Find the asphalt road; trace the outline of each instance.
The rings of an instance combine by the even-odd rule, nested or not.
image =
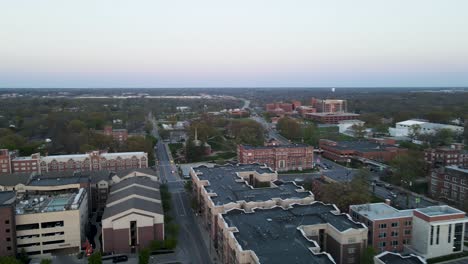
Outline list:
[[[268,132],[269,137],[275,139],[283,144],[287,145],[291,144],[289,140],[279,134],[276,130],[272,129],[270,124],[266,122],[264,118],[259,116],[252,116],[251,119],[254,120],[262,125]]]
[[[204,264],[208,264],[212,263],[209,253],[190,205],[189,197],[184,188],[184,182],[179,176],[175,165],[170,158],[168,147],[159,139],[155,150],[158,171],[162,182],[167,184],[172,197],[171,212],[174,220],[179,226],[179,230],[178,245],[176,249],[176,254],[178,261],[183,263]],[[153,135],[157,138],[159,138],[158,134],[156,121],[153,119],[154,128]]]

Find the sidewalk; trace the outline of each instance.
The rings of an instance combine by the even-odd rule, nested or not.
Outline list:
[[[210,237],[209,236],[209,231],[204,228],[202,221],[200,216],[195,215],[192,208],[191,210],[196,222],[198,228],[202,236],[204,242],[209,251],[209,254],[211,258],[213,264],[222,264],[220,260],[219,261],[218,256],[215,249]]]

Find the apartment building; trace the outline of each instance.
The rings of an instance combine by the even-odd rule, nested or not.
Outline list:
[[[347,214],[343,214],[333,205],[316,202],[309,204],[298,205],[294,204],[284,208],[278,206],[271,208],[261,208],[248,212],[242,209],[233,209],[217,216],[216,239],[217,250],[222,263],[247,263],[251,264],[266,263],[295,263],[299,264],[314,263],[341,263],[345,264],[360,263],[360,255],[367,246],[367,228],[363,225],[352,220]]]
[[[16,196],[15,192],[11,191],[7,191],[1,192],[0,190],[0,256],[15,256],[17,252],[16,249],[16,239],[15,210],[14,205]]]
[[[381,251],[389,251],[398,252],[405,251],[413,253],[427,259],[463,252],[463,246],[465,226],[468,220],[464,212],[449,206],[432,206],[423,208],[404,210],[398,210],[384,203],[377,203],[375,204],[354,205],[350,207],[350,215],[357,221],[361,221],[369,227],[369,244],[374,246]]]
[[[129,136],[127,129],[115,129],[111,126],[105,126],[103,131],[96,131],[98,132],[108,136],[112,136],[112,138],[116,141],[120,143],[126,142]]]
[[[308,112],[304,114],[304,118],[314,121],[327,124],[337,124],[341,121],[350,120],[354,120],[359,119],[360,114],[350,113],[328,112]]]
[[[292,182],[284,182],[278,181],[278,174],[267,167],[257,164],[232,165],[216,166],[211,168],[204,166],[189,169],[193,184],[193,196],[198,206],[197,210],[201,217],[205,227],[215,242],[215,228],[218,214],[223,213],[234,208],[250,211],[254,208],[270,208],[276,206],[286,207],[291,204],[295,203],[302,204],[308,204],[314,201],[314,195]]]
[[[162,207],[159,189],[159,183],[148,177],[131,177],[114,184],[110,187],[110,191],[102,219],[102,240],[104,252],[126,253],[136,253],[140,250],[149,246],[152,240],[164,240],[164,213]]]
[[[243,164],[250,164],[255,163],[264,164],[276,171],[305,170],[313,168],[313,147],[303,144],[292,144],[290,145],[281,145],[259,146],[238,145],[237,154],[238,161]]]
[[[319,139],[319,146],[323,151],[323,156],[329,159],[341,162],[348,162],[352,158],[361,158],[373,160],[381,162],[388,162],[395,158],[396,156],[407,152],[407,149],[396,147],[398,146],[377,143],[369,141],[335,141],[324,139]]]
[[[446,167],[436,168],[430,171],[430,193],[431,197],[439,200],[443,200],[450,203],[454,204],[460,207],[463,207],[467,205],[466,200],[468,197],[468,169],[455,166],[444,166]]]
[[[85,227],[88,221],[88,197],[85,189],[80,189],[76,192],[33,192],[17,193],[15,207],[16,243],[16,247],[18,251],[24,249],[28,255],[42,255],[61,254],[78,253],[82,244],[85,240]]]
[[[267,112],[271,114],[280,115],[291,114],[293,110],[293,104],[291,103],[269,103],[271,104],[266,104],[265,108]]]
[[[373,203],[375,204],[354,205],[350,207],[350,213],[354,220],[365,223],[369,230],[368,237],[368,243],[374,247],[379,252],[389,251],[396,252],[403,252],[405,246],[411,244],[412,231],[413,210],[399,210],[391,206],[384,203]]]
[[[468,151],[464,150],[464,144],[460,143],[454,143],[449,146],[445,146],[434,148],[429,148],[424,151],[424,159],[427,164],[428,170],[436,167],[453,166],[464,167],[468,167]]]
[[[0,152],[1,173],[10,173],[37,172],[37,173],[53,171],[87,171],[110,170],[114,171],[135,168],[148,168],[148,157],[146,152],[130,152],[110,153],[99,151],[94,151],[83,154],[61,155],[42,156],[38,153],[34,154],[29,157],[16,157],[7,150],[3,149]]]

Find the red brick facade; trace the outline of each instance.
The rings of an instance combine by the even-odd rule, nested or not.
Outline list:
[[[128,253],[132,253],[132,247],[130,244],[130,228],[120,229],[105,228],[103,231],[103,236],[104,252]],[[138,241],[135,247],[135,253],[142,249],[149,247],[152,241],[157,240],[161,241],[164,240],[164,224],[156,224],[152,226],[137,227]]]
[[[310,169],[313,167],[313,147],[305,145],[289,145],[269,146],[255,147],[240,145],[238,147],[237,155],[239,163],[246,164],[258,163],[265,164],[272,169],[278,171],[301,170]]]
[[[314,121],[322,123],[331,124],[337,124],[341,121],[346,120],[352,120],[357,119],[359,118],[359,114],[349,113],[336,113],[338,114],[332,113],[328,114],[320,113],[305,113],[305,118]]]
[[[104,129],[103,133],[108,136],[112,136],[115,141],[122,142],[126,142],[128,138],[128,133],[127,129],[113,129],[112,126],[105,126]]]
[[[395,158],[396,156],[407,152],[407,149],[399,148],[395,146],[381,144],[365,141],[361,142],[336,142],[334,141],[321,139],[319,142],[319,146],[323,151],[323,156],[329,159],[341,162],[346,162],[350,159],[354,157],[359,157],[377,161],[388,162]]]
[[[42,157],[38,154],[34,154],[29,157],[18,157],[14,158],[9,155],[7,150],[1,150],[0,154],[4,153],[6,151],[6,155],[0,155],[0,169],[0,173],[31,172],[64,171],[87,171],[108,170],[115,171],[136,168],[148,168],[148,163],[147,154],[142,152],[124,153],[109,153],[97,151],[93,151],[85,154],[70,155],[48,156]],[[3,172],[1,168],[5,170]]]
[[[14,210],[13,206],[0,206],[0,240],[1,238],[0,247],[0,256],[15,256],[17,252],[16,251],[16,242],[15,219]]]
[[[468,153],[465,153],[463,149],[464,148],[463,144],[453,144],[449,147],[442,147],[434,149],[426,149],[424,153],[424,158],[427,164],[429,169],[434,167],[447,166],[451,166],[453,165],[461,167],[468,167]]]
[[[468,198],[468,169],[464,169],[453,167],[444,167],[440,168],[432,169],[430,173],[430,196],[436,199],[445,201],[456,205],[462,207],[466,205],[466,198]]]

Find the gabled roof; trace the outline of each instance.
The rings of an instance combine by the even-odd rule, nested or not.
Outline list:
[[[110,207],[106,207],[103,214],[102,219],[106,219],[114,216],[121,213],[135,209],[139,210],[146,211],[153,214],[163,214],[163,209],[161,203],[158,203],[137,198],[132,198],[117,204]]]
[[[152,199],[159,200],[160,202],[161,198],[160,193],[161,192],[152,190],[136,185],[134,185],[130,187],[117,192],[109,196],[107,200],[107,204],[110,204],[125,198],[129,196],[134,194]]]

